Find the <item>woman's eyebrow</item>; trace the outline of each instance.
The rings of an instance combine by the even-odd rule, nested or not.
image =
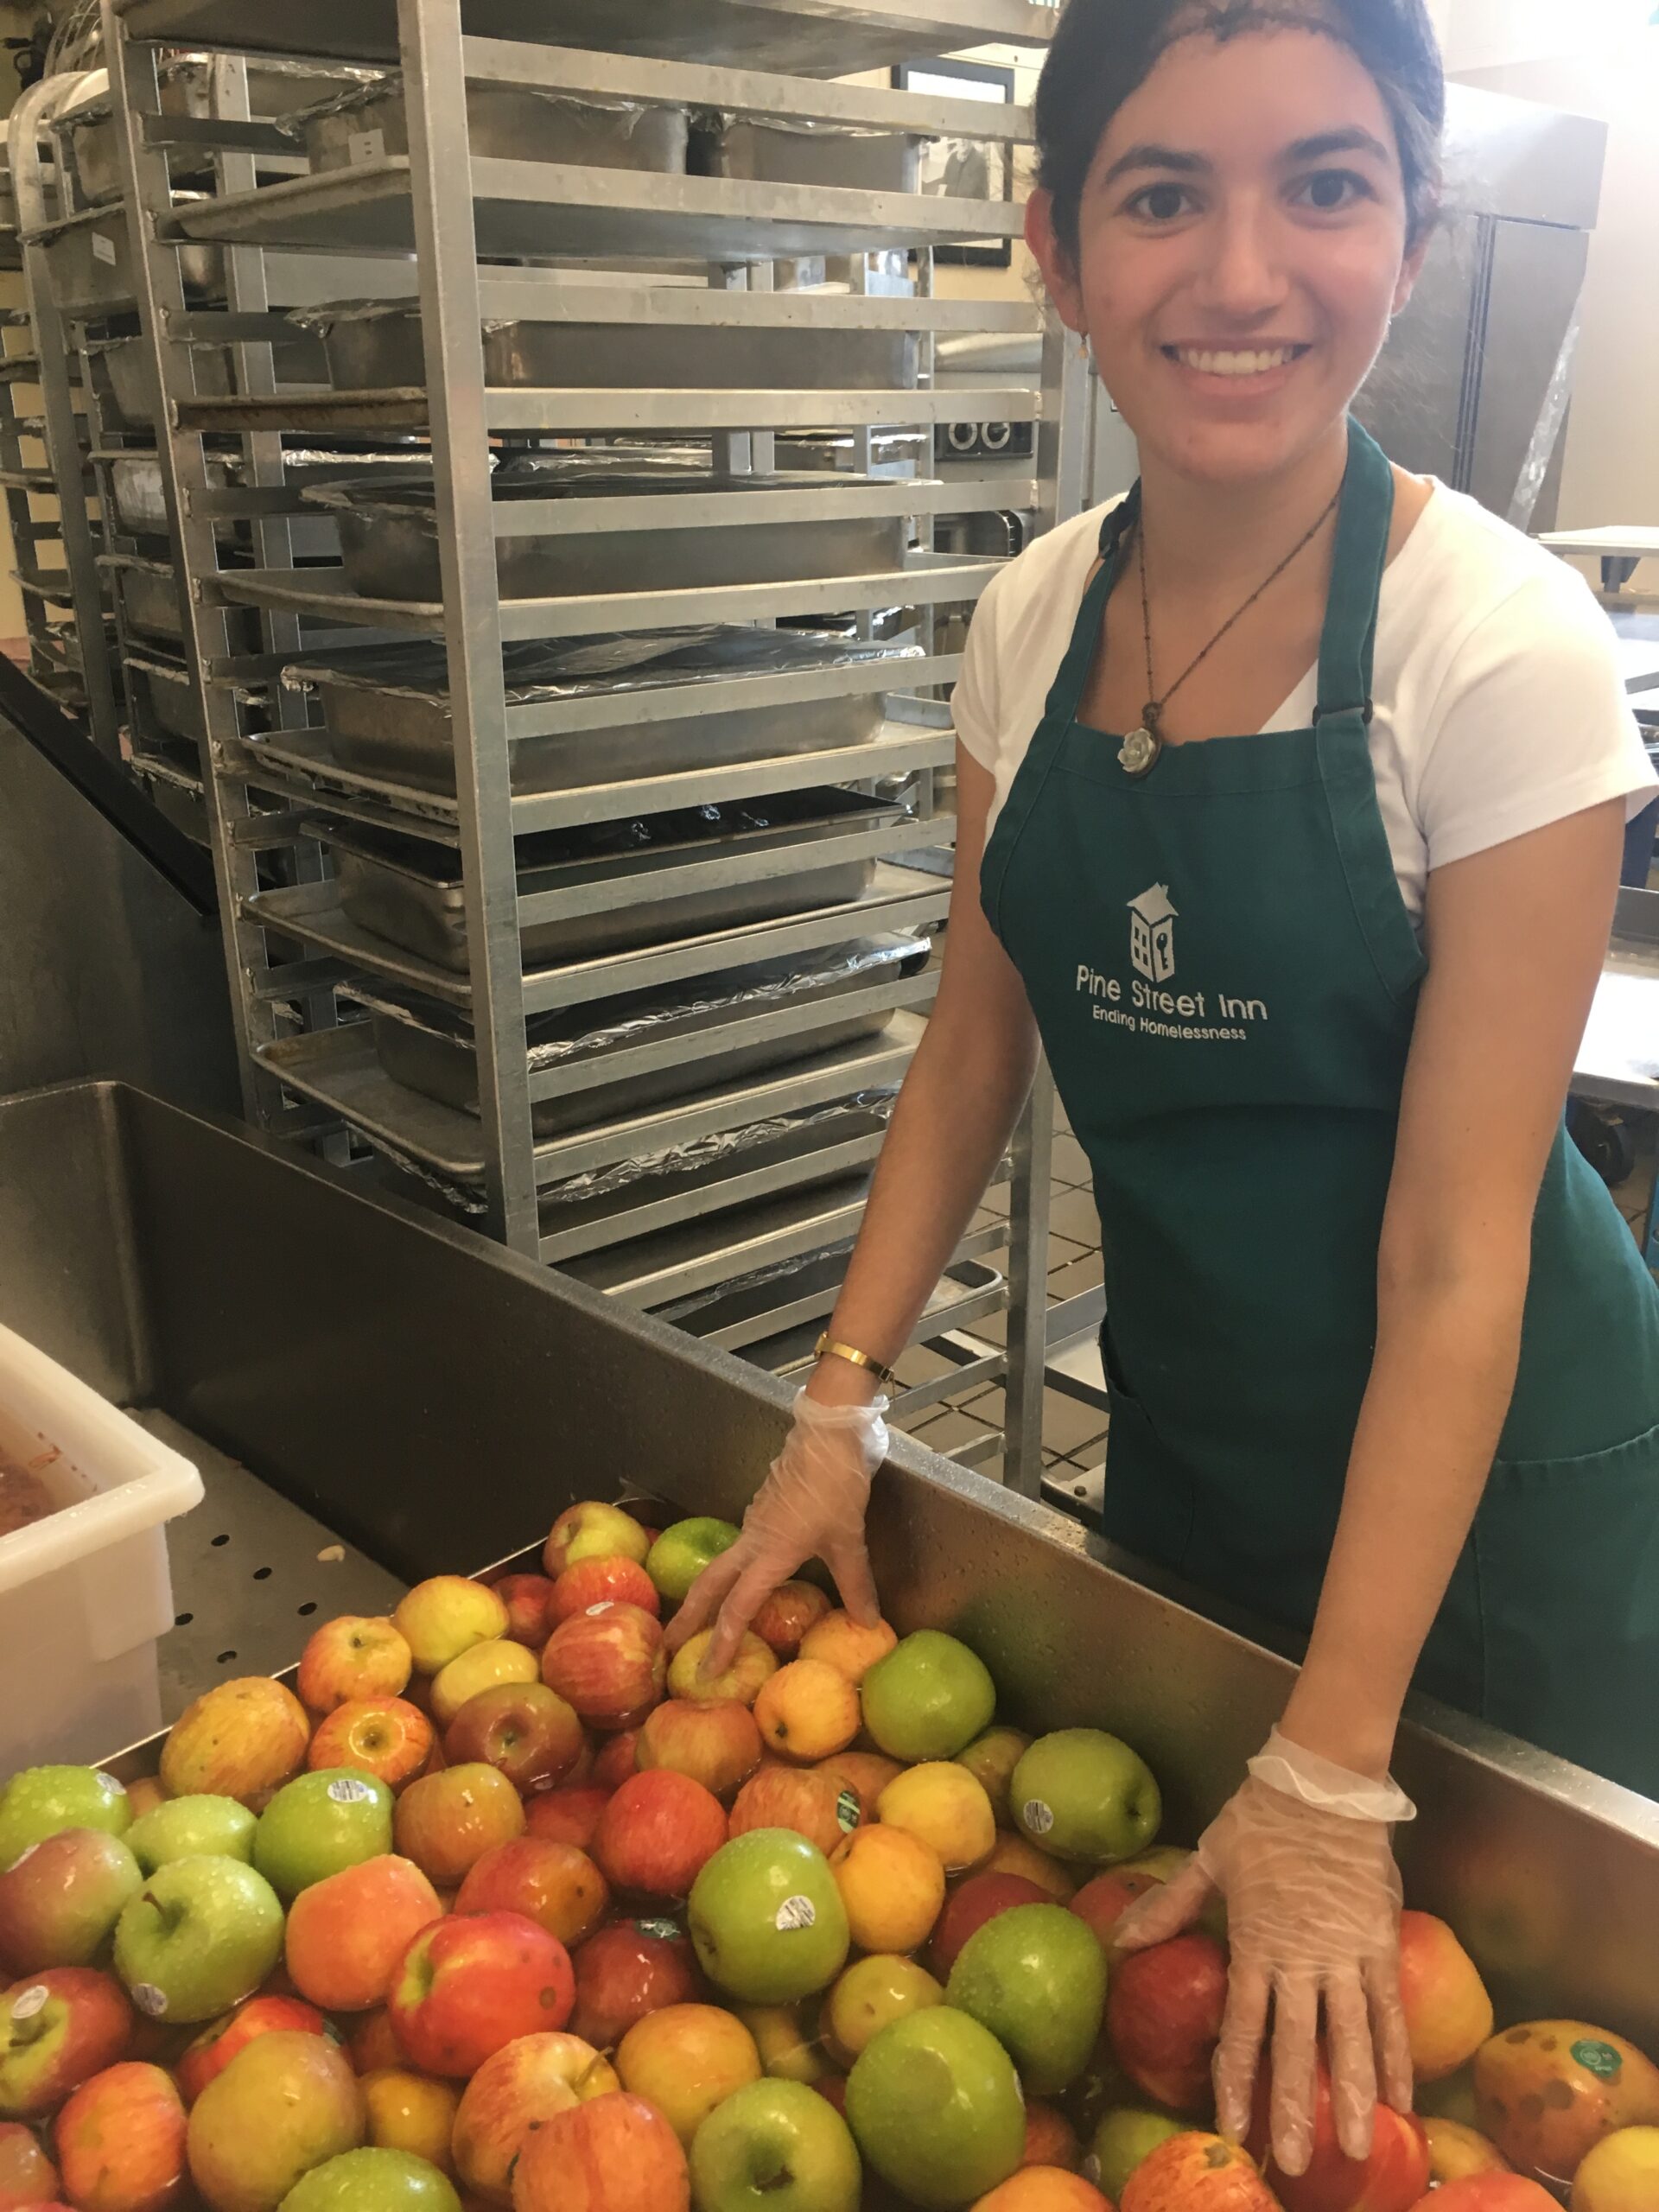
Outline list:
[[[1155,169],[1182,175],[1210,174],[1214,165],[1199,154],[1153,143],[1143,143],[1130,148],[1113,162],[1100,181],[1108,187],[1123,175],[1137,170]]]
[[[1299,140],[1287,149],[1283,159],[1288,164],[1299,164],[1343,153],[1364,153],[1385,163],[1390,159],[1389,149],[1371,132],[1362,126],[1352,125]]]

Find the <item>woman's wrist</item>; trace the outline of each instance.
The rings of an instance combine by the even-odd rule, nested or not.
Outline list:
[[[1278,1724],[1281,1732],[1296,1745],[1358,1776],[1381,1783],[1389,1777],[1399,1719],[1399,1709],[1360,1695],[1305,1669]]]
[[[819,1359],[804,1386],[805,1394],[819,1403],[835,1406],[855,1405],[868,1406],[884,1393],[884,1385],[869,1370],[828,1353]]]

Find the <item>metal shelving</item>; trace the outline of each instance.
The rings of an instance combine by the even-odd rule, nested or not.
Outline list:
[[[250,1115],[271,1128],[377,1152],[394,1186],[461,1212],[518,1250],[785,1367],[831,1304],[895,1090],[918,1041],[935,980],[926,969],[862,977],[842,996],[722,1011],[696,1036],[671,1026],[566,1065],[537,1061],[526,1023],[897,931],[925,943],[945,918],[952,817],[934,791],[954,744],[938,696],[960,660],[932,646],[935,611],[974,601],[1000,563],[931,550],[936,518],[1021,511],[1052,523],[1078,495],[1065,397],[1078,380],[1054,329],[1025,302],[934,298],[933,249],[1018,232],[1015,207],[908,191],[502,158],[473,150],[472,97],[496,86],[687,111],[715,108],[811,130],[1028,138],[1027,112],[836,81],[848,73],[995,39],[1040,47],[1056,11],[1027,0],[445,0],[103,1],[139,321],[151,351],[170,559],[180,578],[181,662],[191,678]],[[875,337],[911,367],[863,384],[491,383],[481,332],[504,319],[545,330]],[[963,1240],[916,1339],[966,1328],[1028,1284],[1007,1355],[964,1350],[963,1378],[1008,1375],[1007,1478],[1035,1494],[1045,1325],[1046,1090],[1015,1145],[1013,1217]],[[911,653],[617,690],[567,684],[509,699],[503,646],[723,626],[825,626],[868,641],[897,625]],[[438,582],[355,590],[346,567],[303,556],[297,527],[316,529],[295,448],[410,438],[429,457]],[[620,588],[503,596],[497,548],[766,527],[802,532],[891,524],[895,557],[805,577],[721,556],[738,582],[709,583],[706,563]],[[281,677],[308,658],[424,639],[444,641],[454,791],[363,758]],[[245,73],[271,60],[400,64],[407,149],[295,175],[302,135],[251,118]],[[272,349],[294,336],[271,301],[337,298],[354,287],[419,309],[419,379],[371,387],[281,385]],[[490,459],[608,440],[634,454],[701,453],[724,478],[697,494],[639,485],[495,498]],[[945,485],[872,467],[878,433],[985,419],[1033,424],[1034,459]],[[698,763],[698,732],[718,718],[880,693],[885,716],[858,741]],[[442,888],[452,938],[442,958],[386,929],[327,856],[389,835],[416,875]],[[361,1010],[384,995],[473,1050],[474,1111],[394,1078]],[[651,727],[684,738],[686,766],[549,789],[522,771],[537,742]],[[938,340],[975,333],[1042,340],[1042,382],[960,392],[932,381]],[[596,857],[640,817],[744,809],[706,852]],[[774,455],[804,431],[848,437],[864,477],[773,478]],[[217,54],[209,113],[168,111],[158,56],[180,44]],[[720,901],[680,932],[611,929],[613,918],[670,896]],[[669,1086],[646,1105],[582,1119],[582,1096],[626,1077]],[[779,264],[844,257],[846,284],[778,285]],[[555,882],[535,875],[529,838],[595,854]],[[182,263],[222,254],[224,305],[203,301]],[[814,792],[871,810],[808,833]],[[535,950],[600,920],[611,933],[587,950]],[[201,197],[172,190],[185,156],[213,171]],[[204,346],[232,365],[228,384],[198,379]],[[293,277],[342,256],[335,290]],[[830,853],[840,870],[834,896],[811,889]],[[722,1054],[772,1056],[720,1080]],[[940,1395],[931,1384],[898,1406],[899,1419]],[[1012,1238],[1007,1279],[985,1262]]]

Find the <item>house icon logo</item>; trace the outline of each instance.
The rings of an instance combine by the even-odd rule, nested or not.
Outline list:
[[[1172,929],[1178,912],[1170,900],[1166,886],[1156,884],[1128,903],[1131,918],[1131,962],[1136,971],[1151,982],[1163,983],[1173,976],[1175,965]]]

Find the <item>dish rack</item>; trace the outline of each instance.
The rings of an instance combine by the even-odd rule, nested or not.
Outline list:
[[[1030,111],[841,79],[994,41],[1040,51],[1058,12],[1039,0],[484,0],[105,1],[110,121],[131,207],[132,286],[156,400],[121,356],[88,372],[155,446],[168,540],[133,548],[179,579],[176,659],[188,683],[251,1119],[779,1373],[802,1369],[832,1307],[894,1096],[932,1001],[954,839],[946,622],[988,584],[1000,561],[935,550],[935,522],[1014,512],[1046,528],[1080,504],[1082,369],[1056,323],[1022,298],[944,296],[934,251],[1016,237],[1018,205],[927,189],[925,149],[949,136],[1027,143]],[[1051,1090],[1041,1077],[1013,1148],[1008,1216],[976,1217],[914,1334],[950,1363],[896,1399],[899,1422],[982,1381],[1006,1384],[1007,1428],[975,1453],[1031,1496],[1039,1489]],[[1040,340],[1039,374],[988,394],[935,382],[938,342],[975,332]],[[944,484],[927,473],[937,433],[988,415],[1033,426],[1033,457]],[[321,79],[320,97],[281,116],[251,107],[250,79],[281,65]],[[168,97],[171,46],[209,58],[205,99]],[[222,300],[196,289],[204,254],[223,268]],[[1007,1307],[1007,1350],[972,1329]],[[352,451],[410,466],[352,470]]]

